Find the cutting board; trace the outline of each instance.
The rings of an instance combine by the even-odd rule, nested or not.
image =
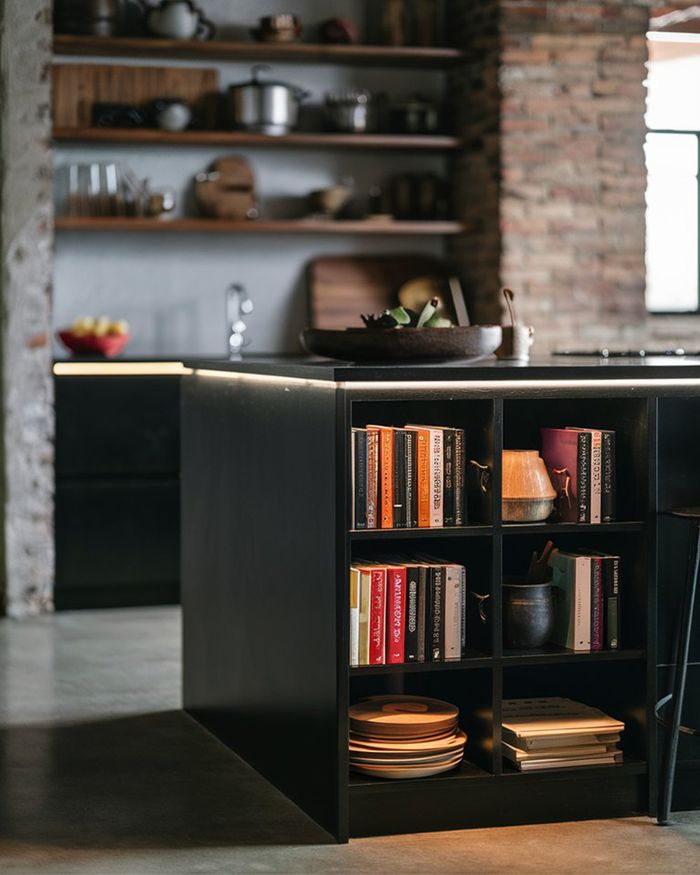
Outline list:
[[[92,105],[97,102],[133,104],[140,107],[153,99],[163,97],[176,97],[185,100],[202,118],[205,127],[214,127],[216,123],[218,74],[215,68],[152,67],[88,64],[57,64],[52,67],[54,128],[78,128],[91,126]]]
[[[402,255],[379,256],[329,256],[316,258],[309,263],[307,272],[309,315],[309,325],[314,328],[329,329],[344,329],[348,327],[362,327],[361,314],[378,313],[397,304],[397,291],[404,282],[418,276],[431,276],[444,277],[446,272],[442,262],[435,257],[422,255]]]

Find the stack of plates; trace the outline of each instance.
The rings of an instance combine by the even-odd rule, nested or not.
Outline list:
[[[458,709],[452,704],[430,698],[415,696],[377,696],[357,703],[349,708],[350,724],[350,737],[349,746],[351,767],[356,771],[376,777],[398,779],[426,777],[453,769],[461,763],[467,736],[458,727]]]

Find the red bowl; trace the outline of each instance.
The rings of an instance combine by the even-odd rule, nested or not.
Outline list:
[[[89,336],[78,336],[70,331],[59,331],[58,337],[66,348],[76,355],[86,355],[103,356],[107,358],[112,358],[118,355],[126,346],[130,338],[128,334],[119,335]]]

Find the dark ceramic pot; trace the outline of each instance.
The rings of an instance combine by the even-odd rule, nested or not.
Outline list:
[[[512,649],[532,649],[540,647],[547,643],[552,633],[554,618],[552,587],[551,582],[537,583],[528,583],[524,579],[506,578],[503,583],[503,617],[504,647]]]

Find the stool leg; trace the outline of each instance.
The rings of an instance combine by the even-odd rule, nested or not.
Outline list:
[[[677,630],[675,661],[675,668],[673,675],[671,714],[665,740],[660,778],[659,797],[657,820],[660,825],[665,825],[669,820],[675,773],[679,733],[687,674],[687,670],[695,597],[700,566],[700,525],[696,521],[692,527],[688,570]]]

